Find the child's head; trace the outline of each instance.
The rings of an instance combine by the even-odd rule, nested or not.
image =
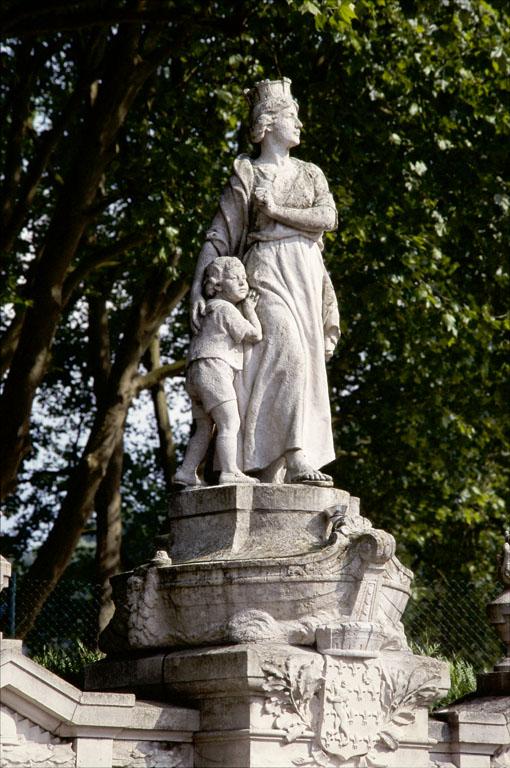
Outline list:
[[[207,298],[221,298],[232,303],[237,303],[246,298],[249,288],[244,267],[241,261],[235,257],[216,257],[207,267],[204,274],[203,289],[204,296]]]

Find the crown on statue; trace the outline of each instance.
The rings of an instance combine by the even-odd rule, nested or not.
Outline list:
[[[282,102],[294,102],[291,92],[291,79],[284,77],[277,80],[272,80],[267,79],[256,83],[253,88],[247,89],[244,92],[252,110],[267,103]]]
[[[292,81],[287,77],[283,77],[278,80],[261,80],[251,88],[246,88],[244,94],[248,100],[253,117],[254,116],[263,112],[265,108],[273,109],[276,105],[288,103],[291,104],[295,102],[290,89]]]

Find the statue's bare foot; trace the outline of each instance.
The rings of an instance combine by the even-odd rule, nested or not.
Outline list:
[[[305,484],[325,487],[329,487],[333,486],[333,480],[331,476],[309,467],[305,469],[301,468],[293,472],[287,472],[287,482],[294,484]]]
[[[240,472],[220,472],[218,484],[256,484],[260,482],[257,478],[251,477],[239,471]]]
[[[196,472],[188,473],[184,472],[181,467],[181,469],[177,471],[173,478],[173,483],[176,485],[188,487],[199,487],[204,485],[203,481],[199,478]]]

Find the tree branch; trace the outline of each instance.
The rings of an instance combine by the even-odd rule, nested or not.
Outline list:
[[[0,36],[19,37],[26,35],[39,35],[53,32],[78,30],[97,26],[101,27],[120,24],[124,25],[129,24],[140,25],[149,23],[161,26],[178,22],[182,25],[187,19],[197,25],[197,19],[188,15],[179,14],[175,8],[162,8],[160,4],[152,2],[158,7],[137,10],[125,8],[121,9],[110,9],[104,6],[86,9],[73,9],[66,5],[48,9],[40,9],[38,14],[32,9],[26,12],[7,13],[0,17]],[[210,29],[216,23],[212,15],[203,20],[204,29]]]
[[[34,45],[30,42],[24,42],[19,45],[16,58],[16,68],[19,74],[12,88],[11,102],[8,111],[11,117],[6,145],[7,149],[4,171],[4,183],[1,191],[0,206],[0,230],[4,229],[10,217],[14,206],[15,192],[20,179],[22,158],[21,147],[27,128],[30,109],[33,81],[40,62],[40,53],[36,55]]]
[[[42,176],[54,151],[58,145],[68,124],[75,115],[77,108],[89,85],[88,79],[84,80],[78,84],[68,100],[53,128],[40,134],[35,154],[20,182],[18,200],[10,206],[10,215],[6,212],[4,224],[0,237],[0,251],[7,253],[11,251],[17,236],[25,224],[29,209],[37,190]]]
[[[171,492],[176,465],[175,445],[173,436],[165,390],[162,381],[151,387],[151,393],[156,421],[159,441],[159,458],[167,490]],[[157,371],[161,368],[159,335],[156,334],[143,358],[147,369],[151,372]]]
[[[8,370],[17,347],[23,324],[25,313],[25,309],[18,309],[11,323],[0,340],[0,378],[2,378]]]
[[[101,179],[115,151],[115,139],[140,89],[159,61],[156,55],[149,62],[139,58],[139,29],[129,28],[119,31],[110,49],[105,76],[82,132],[83,140],[76,153],[48,228],[41,256],[38,261],[30,297],[33,301],[26,312],[20,336],[0,400],[0,419],[3,429],[3,440],[0,446],[0,498],[4,498],[15,486],[17,473],[28,438],[31,409],[36,390],[44,377],[52,341],[63,309],[63,289],[65,280],[89,221],[86,210],[95,200]],[[157,53],[162,56],[167,54],[166,47]]]
[[[122,531],[120,486],[122,477],[124,421],[115,447],[95,496],[94,505],[96,513],[96,582],[101,585],[98,627],[100,632],[106,626],[113,612],[110,577],[120,570],[120,554]],[[88,365],[93,378],[96,401],[98,410],[107,395],[111,368],[110,337],[106,293],[89,297]]]
[[[152,370],[145,375],[141,375],[136,379],[134,384],[137,394],[142,390],[154,387],[165,379],[180,375],[183,373],[186,367],[186,361],[184,358],[173,363],[163,365],[157,368]]]
[[[182,295],[186,285],[184,280],[173,281],[167,270],[153,269],[137,300],[133,305],[125,326],[125,332],[109,376],[107,391],[102,398],[86,445],[81,458],[71,474],[66,495],[50,533],[39,549],[35,560],[28,571],[20,589],[20,604],[26,606],[18,626],[18,637],[25,637],[32,626],[45,601],[60,578],[70,559],[84,527],[94,508],[96,494],[106,473],[113,454],[122,436],[126,416],[134,394],[133,384],[141,360],[164,319]],[[44,581],[44,587],[35,597],[29,583],[34,579]]]
[[[155,235],[151,229],[147,228],[127,235],[110,245],[94,250],[87,255],[66,278],[63,289],[63,303],[67,304],[72,294],[79,284],[94,270],[115,263],[116,258],[132,248],[136,247],[153,239]]]
[[[111,370],[111,355],[109,321],[105,295],[88,296],[88,369],[93,378],[96,403],[99,403],[104,396],[106,391]]]

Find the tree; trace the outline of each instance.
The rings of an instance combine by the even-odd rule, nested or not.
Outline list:
[[[427,580],[437,573],[476,575],[479,580],[490,578],[505,517],[505,501],[508,491],[508,363],[505,353],[508,342],[508,261],[502,252],[509,236],[509,188],[507,147],[510,128],[508,104],[509,28],[507,12],[481,3],[470,6],[415,4],[410,15],[389,3],[383,25],[375,12],[366,14],[357,52],[345,53],[343,86],[344,108],[358,114],[341,157],[350,184],[345,188],[343,226],[334,263],[342,293],[349,324],[347,342],[333,370],[342,454],[336,469],[359,492],[371,519],[395,532],[412,567]],[[463,545],[452,552],[452,541],[461,541]]]
[[[8,409],[17,463],[27,446],[27,422],[33,396],[46,399],[48,411],[73,413],[79,449],[67,443],[57,475],[33,469],[33,487],[46,490],[30,509],[33,529],[71,515],[75,524],[51,580],[58,579],[94,507],[104,547],[112,526],[101,527],[118,490],[120,446],[126,412],[142,380],[155,391],[167,480],[173,460],[172,435],[161,407],[161,377],[177,371],[185,349],[182,309],[173,314],[161,343],[174,368],[158,364],[157,327],[177,288],[184,289],[234,154],[251,150],[240,120],[247,115],[241,88],[260,77],[291,73],[305,127],[298,155],[324,168],[340,210],[339,232],[327,238],[326,259],[339,293],[344,336],[329,371],[339,457],[332,468],[337,485],[361,496],[363,509],[375,524],[395,532],[403,559],[425,579],[463,572],[479,583],[490,570],[505,513],[504,498],[508,483],[507,307],[508,265],[502,250],[508,239],[509,19],[503,3],[383,2],[356,2],[354,19],[348,3],[307,3],[231,4],[117,5],[122,17],[100,19],[94,3],[74,3],[56,15],[53,28],[47,8],[24,17],[12,6],[7,18],[11,35],[4,95],[13,105],[10,140],[1,146],[7,221],[25,200],[24,217],[7,261],[6,295],[18,310],[5,332],[1,360],[11,362]],[[83,157],[100,122],[101,89],[117,78],[123,60],[126,74],[122,92],[129,109],[115,128],[87,193]],[[104,322],[110,326],[111,351],[92,392],[89,363],[80,335],[86,308],[101,303]],[[152,289],[160,310],[130,358],[126,351],[125,330]],[[80,234],[65,270],[51,226],[63,228],[81,194]],[[134,92],[125,90],[137,71],[128,54],[135,49],[154,66]],[[132,494],[137,462],[126,456],[124,498]],[[39,422],[32,435],[34,446],[57,442]],[[44,573],[54,554],[48,542],[31,574]],[[166,491],[153,488],[139,505],[156,509]],[[50,304],[43,326],[33,340],[28,331]],[[35,373],[17,347],[31,351],[39,366]],[[85,467],[88,455],[102,456],[97,473]],[[124,39],[124,59],[109,54]],[[78,192],[68,182],[82,168]],[[60,522],[46,541],[60,542]],[[157,293],[157,281],[169,287],[166,299]],[[130,536],[144,525],[134,514]],[[118,540],[115,536],[114,569],[119,565]],[[34,188],[30,168],[41,168]],[[40,264],[52,261],[53,278]],[[462,540],[462,548],[451,549],[451,540]],[[36,130],[29,120],[36,105]],[[4,484],[12,483],[13,463]],[[20,386],[27,375],[32,389]],[[112,405],[118,394],[123,407]]]
[[[0,402],[5,428],[3,436],[2,491],[4,496],[13,488],[19,464],[29,448],[28,437],[30,416],[34,397],[48,379],[51,346],[66,307],[81,306],[80,295],[94,294],[98,280],[117,293],[117,307],[133,306],[113,361],[103,361],[103,381],[95,383],[96,412],[82,458],[68,471],[68,487],[54,525],[30,570],[30,578],[44,578],[47,589],[41,590],[40,605],[62,573],[94,505],[108,510],[116,492],[112,484],[105,497],[107,481],[119,476],[119,453],[124,421],[133,396],[142,386],[157,387],[161,379],[182,370],[182,364],[162,366],[141,379],[137,369],[164,319],[186,291],[186,266],[178,273],[180,231],[172,223],[174,211],[188,204],[189,193],[179,193],[179,181],[189,173],[185,149],[173,163],[164,162],[167,171],[179,170],[169,185],[164,183],[157,163],[166,152],[153,128],[151,110],[171,123],[166,130],[184,134],[187,112],[171,114],[179,93],[181,99],[194,68],[194,56],[204,52],[204,70],[212,64],[203,35],[205,21],[209,32],[217,26],[219,35],[237,33],[236,18],[224,15],[217,24],[208,6],[189,23],[194,4],[172,11],[172,23],[162,27],[145,25],[147,4],[125,4],[122,8],[138,12],[124,24],[106,26],[96,11],[95,21],[84,21],[72,11],[66,24],[91,27],[92,31],[56,35],[60,47],[22,41],[8,49],[13,70],[6,98],[14,103],[19,100],[18,57],[41,46],[48,55],[39,57],[32,84],[39,78],[49,89],[38,118],[53,122],[47,133],[54,133],[63,93],[53,94],[55,80],[64,92],[73,87],[70,101],[82,109],[63,108],[70,121],[60,133],[62,155],[48,154],[45,165],[37,159],[26,161],[22,149],[30,156],[44,141],[38,137],[23,144],[27,121],[22,119],[33,105],[34,93],[26,88],[23,114],[12,119],[12,141],[6,146],[6,180],[4,185],[6,226],[11,226],[15,211],[24,206],[25,218],[17,217],[17,229],[4,249],[7,258],[14,247],[23,247],[23,226],[32,228],[36,242],[27,254],[28,268],[13,259],[7,260],[7,284],[19,309],[5,330],[2,360],[7,373]],[[41,168],[37,182],[58,180],[31,197],[31,209],[23,199],[24,180],[21,167],[28,162]],[[189,101],[204,99],[204,90],[199,81]],[[36,612],[32,612],[20,632],[28,630]],[[138,95],[144,107],[138,112],[132,109]],[[164,61],[165,67],[159,70],[159,92],[153,76]],[[147,151],[151,153],[143,168],[139,161]],[[174,187],[177,195],[170,200],[168,189]],[[213,127],[224,118],[214,114]],[[118,261],[129,254],[129,266]],[[131,109],[131,123],[125,122]]]

